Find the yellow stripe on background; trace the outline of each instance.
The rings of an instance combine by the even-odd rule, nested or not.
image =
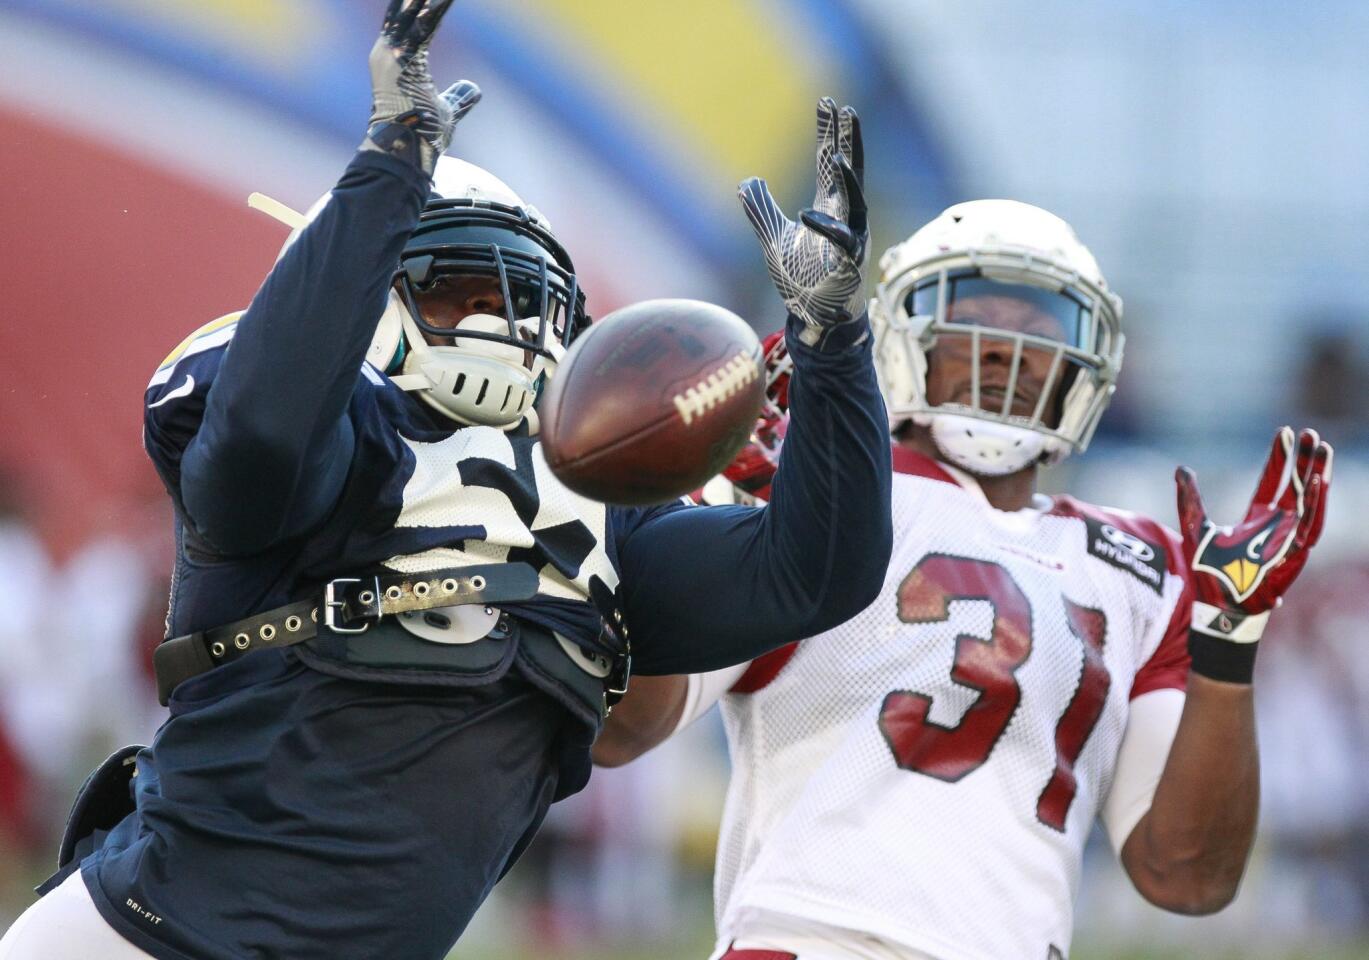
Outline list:
[[[301,53],[322,46],[333,36],[337,13],[326,0],[168,0],[104,0],[109,6],[125,9],[131,17],[138,17],[222,45],[241,47],[246,59],[265,60],[278,65],[299,64],[309,59]],[[383,4],[377,4],[376,20],[378,25]]]
[[[778,29],[773,19],[786,5],[769,0],[691,0],[687,3],[652,0],[534,0],[555,22],[544,24],[549,39],[579,36],[589,49],[580,51],[611,77],[621,79],[616,88],[642,104],[643,114],[665,129],[674,129],[675,141],[698,144],[697,155],[686,160],[708,163],[735,180],[753,174],[774,177],[797,166],[795,151],[812,142],[814,96],[825,78],[820,48],[803,48],[803,30]]]

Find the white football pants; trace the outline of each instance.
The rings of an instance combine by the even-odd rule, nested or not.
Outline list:
[[[753,911],[737,926],[734,939],[718,943],[710,960],[727,960],[730,952],[739,954],[738,960],[748,960],[747,951],[795,956],[797,960],[936,960],[931,956],[904,946],[894,945],[854,930],[836,927],[796,917]]]
[[[76,871],[51,892],[32,905],[19,917],[0,941],[0,960],[153,960],[151,956],[120,936],[99,914],[82,879],[80,872]]]

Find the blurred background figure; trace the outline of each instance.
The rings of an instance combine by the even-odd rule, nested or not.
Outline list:
[[[1363,306],[1347,308],[1344,312],[1313,313],[1304,325],[1307,337],[1296,373],[1294,393],[1300,404],[1299,415],[1325,434],[1344,438],[1342,443],[1362,446],[1369,430],[1369,363],[1366,359],[1364,339],[1369,332],[1369,312]]]
[[[1172,468],[1181,461],[1198,469],[1213,516],[1235,516],[1256,478],[1232,466],[1258,463],[1275,425],[1308,421],[1337,446],[1336,487],[1324,541],[1273,627],[1299,621],[1261,657],[1264,806],[1255,866],[1235,905],[1212,919],[1181,920],[1144,909],[1103,855],[1086,864],[1075,957],[1369,957],[1369,206],[1369,8],[1355,0],[1326,0],[1292,18],[1280,3],[960,0],[699,0],[686,6],[621,0],[462,0],[461,28],[438,37],[434,72],[477,79],[487,94],[453,151],[498,172],[547,215],[577,260],[594,316],[644,296],[694,296],[728,305],[766,332],[781,325],[733,189],[745,173],[768,170],[777,198],[792,210],[806,202],[811,103],[822,93],[857,106],[864,121],[875,249],[882,249],[956,200],[1015,197],[1059,212],[1088,240],[1126,304],[1127,358],[1117,397],[1089,456],[1069,461],[1046,486],[1173,521]],[[0,7],[0,251],[7,315],[0,332],[0,818],[0,927],[29,902],[28,886],[49,872],[70,794],[107,749],[151,737],[160,719],[147,665],[165,611],[170,513],[139,446],[139,402],[146,379],[177,340],[210,318],[245,306],[286,232],[243,202],[256,189],[301,209],[332,184],[370,104],[364,64],[381,0],[10,0]],[[598,772],[590,790],[554,811],[553,824],[478,920],[459,956],[704,957],[710,940],[708,874],[726,761],[716,729],[702,728],[631,768]]]

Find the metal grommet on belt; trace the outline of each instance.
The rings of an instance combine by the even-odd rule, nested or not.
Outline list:
[[[489,638],[516,636],[520,627],[515,619],[496,615],[500,604],[526,601],[536,595],[539,583],[537,570],[530,563],[510,561],[430,570],[419,574],[389,571],[355,577],[337,577],[321,585],[322,596],[251,615],[239,621],[166,639],[153,654],[159,701],[166,705],[177,684],[219,666],[254,648],[292,645],[326,633],[357,634],[390,615],[408,619],[417,611],[430,611],[422,617],[451,618],[435,608],[455,605],[470,616],[463,618],[485,631],[493,623]],[[466,611],[462,604],[479,604],[476,610]]]

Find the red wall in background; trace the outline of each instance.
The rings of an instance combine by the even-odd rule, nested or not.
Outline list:
[[[245,306],[272,263],[284,235],[283,227],[245,206],[245,199],[216,194],[132,156],[37,123],[30,117],[0,109],[0,312],[0,467],[19,478],[21,495],[49,546],[61,556],[89,535],[144,522],[150,497],[165,499],[141,448],[141,397],[152,371],[185,334],[213,318]]]

